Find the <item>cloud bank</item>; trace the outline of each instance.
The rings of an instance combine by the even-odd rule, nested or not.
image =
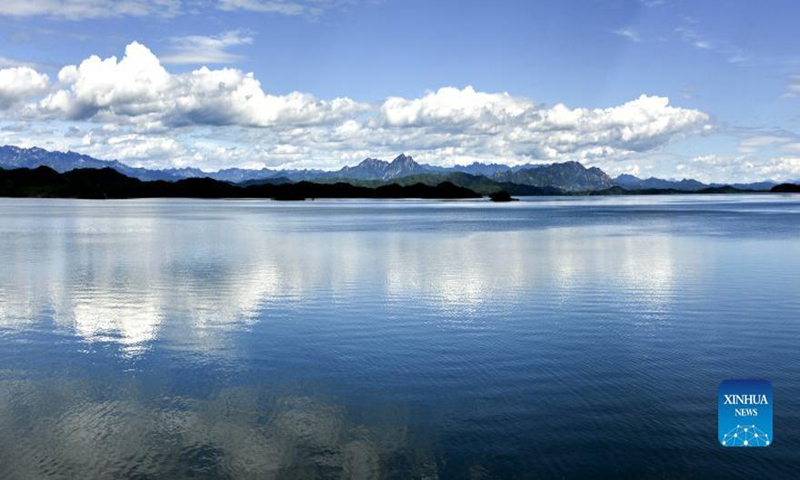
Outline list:
[[[148,47],[135,42],[128,45],[122,58],[92,56],[75,65],[63,66],[52,85],[47,76],[29,67],[0,69],[0,108],[5,122],[27,121],[28,142],[36,141],[37,127],[45,136],[43,124],[64,127],[63,145],[105,158],[116,158],[150,166],[197,165],[217,168],[234,165],[335,167],[373,155],[412,151],[422,161],[443,165],[481,161],[514,163],[565,161],[614,161],[654,150],[678,138],[700,132],[708,125],[709,117],[705,112],[671,105],[667,97],[642,95],[623,104],[606,108],[572,108],[562,104],[547,107],[529,98],[502,92],[480,92],[471,87],[444,87],[416,98],[390,97],[375,104],[347,98],[319,99],[308,93],[296,92],[280,95],[269,93],[253,74],[232,68],[212,69],[206,66],[184,73],[171,73]],[[215,38],[211,45],[218,47],[244,41],[237,32]],[[7,131],[0,140],[7,143],[17,137]]]

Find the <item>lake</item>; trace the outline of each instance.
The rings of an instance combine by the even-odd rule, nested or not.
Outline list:
[[[729,196],[587,197],[533,198],[507,205],[482,201],[324,201],[302,202],[166,200],[103,201],[0,199],[0,478],[712,478],[795,478],[800,470],[800,196],[762,195]],[[723,379],[762,378],[772,381],[775,394],[775,441],[769,448],[725,449],[717,443],[717,386]]]

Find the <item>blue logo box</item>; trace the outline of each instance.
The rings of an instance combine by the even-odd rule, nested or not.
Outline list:
[[[725,380],[718,387],[718,441],[725,447],[766,447],[773,444],[773,391],[771,383],[766,380]]]

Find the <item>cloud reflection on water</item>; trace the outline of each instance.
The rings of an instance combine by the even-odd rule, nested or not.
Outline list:
[[[282,312],[284,320],[303,321],[316,304],[383,311],[390,305],[414,300],[417,308],[430,309],[440,322],[469,322],[494,309],[513,309],[544,290],[555,300],[550,308],[574,307],[607,271],[615,274],[605,277],[637,292],[633,298],[645,303],[663,301],[669,297],[674,249],[669,238],[617,237],[601,230],[592,235],[569,228],[483,232],[306,231],[302,222],[282,232],[274,228],[278,218],[233,212],[233,219],[216,217],[141,215],[135,205],[120,212],[48,218],[53,235],[28,239],[14,231],[1,256],[16,268],[0,272],[0,327],[17,334],[52,321],[56,328],[90,345],[115,345],[124,358],[145,357],[156,341],[184,360],[194,353],[218,358],[244,355],[232,334],[244,332]],[[411,440],[401,406],[373,424],[356,423],[333,396],[283,395],[268,384],[263,387],[233,386],[194,396],[149,397],[145,385],[127,375],[108,385],[68,378],[53,380],[3,380],[0,396],[0,430],[16,432],[15,418],[29,418],[23,441],[3,445],[7,476],[42,476],[50,472],[129,476],[258,474],[259,478],[314,477],[332,474],[355,478],[375,478],[391,471],[436,478],[436,447],[419,448],[418,439]]]
[[[164,340],[219,351],[236,348],[215,346],[219,330],[245,329],[276,306],[286,310],[323,295],[346,304],[356,301],[383,303],[411,298],[440,311],[442,318],[468,319],[480,314],[486,304],[512,306],[545,289],[563,305],[586,298],[585,293],[601,287],[604,279],[634,293],[630,298],[644,304],[666,304],[674,283],[675,240],[668,236],[617,236],[598,228],[592,236],[585,229],[559,228],[489,232],[370,232],[366,233],[306,231],[295,228],[279,233],[257,221],[277,222],[281,219],[240,214],[217,222],[204,219],[138,215],[134,205],[132,217],[125,214],[75,218],[71,224],[58,217],[51,219],[57,234],[40,243],[13,242],[2,255],[17,267],[0,273],[0,321],[6,329],[27,329],[47,311],[55,323],[88,341],[116,342],[129,354],[145,351],[147,345],[165,334],[164,322],[171,324],[167,331],[180,334]]]

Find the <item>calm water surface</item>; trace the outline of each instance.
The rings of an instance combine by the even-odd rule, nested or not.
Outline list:
[[[305,202],[153,200],[129,201],[0,200],[0,478],[712,478],[796,478],[800,467],[800,197],[760,195],[541,199],[497,206],[486,202],[356,201]],[[767,378],[775,388],[775,444],[766,449],[722,449],[716,441],[716,387],[726,378]]]

